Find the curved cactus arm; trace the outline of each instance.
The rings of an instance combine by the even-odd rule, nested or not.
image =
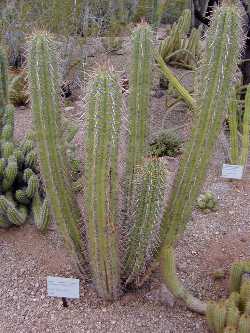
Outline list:
[[[177,276],[176,271],[176,266],[174,250],[173,247],[165,246],[162,248],[160,260],[163,279],[167,287],[171,292],[174,296],[185,302],[186,306],[191,310],[197,312],[201,314],[206,314],[207,304],[202,302],[190,294],[182,284]]]
[[[120,88],[113,73],[107,69],[100,69],[96,73],[90,88],[87,122],[85,134],[85,156],[84,173],[86,186],[85,191],[86,213],[86,229],[88,244],[88,250],[90,266],[95,286],[100,297],[107,299],[116,299],[120,293],[120,267],[118,237],[117,233],[118,221],[118,198],[119,194],[118,171],[118,158],[119,136],[121,124],[121,105],[122,97]]]
[[[82,264],[83,260],[83,245],[79,228],[80,215],[75,198],[71,190],[72,186],[68,170],[68,165],[64,146],[65,144],[62,132],[60,101],[59,74],[53,42],[50,35],[45,32],[40,32],[31,36],[28,59],[28,65],[29,83],[32,106],[33,121],[36,132],[37,144],[40,167],[51,209],[55,219],[73,256]]]
[[[156,249],[160,241],[160,235],[159,235],[164,199],[166,175],[165,168],[162,161],[154,158],[145,161],[142,166],[139,166],[135,175],[135,187],[133,197],[133,201],[128,232],[128,241],[125,259],[125,271],[128,276],[126,284],[139,277],[139,274],[143,273],[145,269],[152,259]]]
[[[12,186],[14,182],[17,175],[18,168],[17,166],[17,162],[15,157],[11,156],[8,160],[8,162],[4,172],[4,175],[2,183],[2,188],[4,192],[8,191]]]
[[[186,89],[179,81],[176,77],[168,67],[165,63],[163,59],[158,52],[159,51],[154,51],[154,55],[155,59],[157,62],[161,71],[166,78],[168,79],[171,84],[176,90],[187,104],[193,109],[195,109],[196,105],[195,101],[194,99]]]
[[[8,219],[5,215],[1,213],[0,216],[0,228],[6,229],[10,227],[12,226],[10,225],[12,225]]]
[[[39,191],[37,191],[34,196],[32,202],[32,210],[34,218],[35,225],[37,226],[38,230],[40,230],[42,232],[46,232],[48,228],[50,221],[49,207],[48,200],[45,198],[42,202],[42,200],[38,192]]]
[[[5,215],[9,220],[11,223],[18,226],[24,224],[24,223],[26,220],[28,212],[26,207],[22,205],[20,205],[17,209],[15,206],[14,202],[11,198],[11,196],[8,196],[8,199],[6,196],[2,195],[0,197],[0,207],[1,213]]]
[[[133,182],[136,165],[140,163],[144,157],[146,148],[146,141],[149,129],[148,122],[149,124],[149,108],[151,84],[152,58],[152,29],[146,24],[140,24],[134,31],[132,37],[133,48],[132,53],[132,63],[129,82],[130,82],[129,107],[129,138],[126,165],[126,193],[127,197],[125,206],[129,206],[132,199]]]

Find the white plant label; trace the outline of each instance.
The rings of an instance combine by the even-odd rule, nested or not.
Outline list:
[[[243,175],[243,173],[244,167],[241,165],[235,165],[227,164],[223,164],[222,172],[222,176],[223,178],[234,179],[238,179],[238,180],[242,179]]]
[[[79,281],[79,279],[56,277],[48,276],[47,279],[47,286],[48,296],[52,297],[69,298],[73,299],[75,298],[79,298],[80,296]]]

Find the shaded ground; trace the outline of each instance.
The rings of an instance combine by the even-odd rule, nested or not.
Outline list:
[[[122,332],[207,333],[207,328],[203,318],[186,310],[182,304],[177,303],[172,307],[164,303],[158,273],[152,277],[147,288],[126,294],[119,301],[112,304],[99,300],[84,276],[79,276],[71,265],[72,264],[53,224],[47,235],[41,235],[30,223],[22,227],[9,230],[0,230],[0,300],[0,333],[58,332],[62,333],[95,332]],[[241,182],[231,182],[221,179],[220,174],[224,157],[218,144],[204,189],[212,191],[218,199],[219,204],[218,211],[206,214],[194,209],[192,218],[183,237],[178,242],[176,251],[177,255],[178,271],[186,286],[197,296],[203,299],[226,297],[228,272],[231,263],[235,260],[250,258],[250,231],[249,227],[250,205],[250,188],[248,179]],[[81,284],[81,299],[70,301],[68,308],[63,308],[61,300],[46,297],[46,277],[49,275],[80,278]],[[182,108],[166,116],[165,103],[165,95],[160,98],[152,97],[152,118],[153,128],[168,127],[190,123],[191,117],[187,110]],[[31,117],[28,109],[17,109],[15,136],[19,141],[31,124]],[[115,67],[121,71],[127,67],[129,47],[125,46],[123,55],[111,57]],[[71,111],[66,110],[65,114],[81,125],[80,116],[85,113],[81,107],[82,103],[78,100]],[[169,172],[172,179],[178,165],[178,159],[169,160]],[[221,268],[225,273],[225,278],[214,281],[214,272]],[[80,152],[83,132],[81,127],[76,140]],[[181,132],[186,137],[187,131],[185,127]],[[93,63],[98,61],[101,54],[94,58]],[[162,119],[166,118],[164,125]]]

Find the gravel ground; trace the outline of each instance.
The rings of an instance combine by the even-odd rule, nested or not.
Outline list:
[[[145,288],[137,291],[127,293],[118,301],[114,303],[103,302],[96,296],[85,276],[80,276],[74,268],[54,225],[50,229],[47,235],[41,235],[30,222],[24,226],[6,231],[0,229],[0,279],[1,283],[0,294],[0,333],[58,332],[62,333],[97,332],[119,332],[130,333],[134,332],[175,333],[208,333],[204,318],[187,310],[184,305],[177,302],[173,304],[166,304],[165,299],[158,272],[153,275]],[[250,234],[249,223],[250,209],[249,202],[250,190],[248,169],[245,180],[241,182],[232,182],[224,180],[220,177],[222,163],[224,158],[219,144],[212,162],[204,189],[212,191],[218,199],[218,211],[205,214],[195,209],[184,234],[177,243],[176,251],[178,272],[185,285],[197,296],[204,300],[209,299],[216,299],[227,296],[228,270],[233,261],[249,258],[250,250]],[[69,306],[64,308],[60,299],[47,297],[46,279],[47,275],[80,278],[80,300],[69,301]],[[31,118],[29,109],[18,108],[16,119],[15,137],[19,141],[24,135],[25,131],[31,127]],[[158,98],[152,97],[152,118],[156,128],[162,125],[162,120],[165,116],[165,97]],[[189,124],[190,116],[184,109],[182,111],[167,117],[166,123],[170,126],[178,120],[178,124]],[[76,101],[68,116],[77,121],[82,111],[79,107],[82,102]],[[178,159],[168,159],[170,179],[174,177],[178,164]],[[119,58],[112,58],[120,71],[126,65],[127,53]],[[224,270],[224,278],[214,280],[214,273],[218,270]],[[81,146],[82,130],[81,128],[76,139],[76,145]]]

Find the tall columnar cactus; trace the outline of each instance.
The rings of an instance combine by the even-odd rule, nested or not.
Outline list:
[[[49,34],[44,32],[40,32],[33,35],[30,40],[28,62],[29,82],[32,106],[33,122],[36,132],[38,153],[39,157],[40,167],[51,209],[55,219],[59,226],[66,242],[72,252],[81,262],[83,247],[79,227],[79,223],[80,217],[76,202],[71,189],[71,183],[65,149],[65,144],[62,132],[60,100],[59,76],[53,42]]]
[[[8,101],[8,86],[7,67],[7,62],[6,57],[2,49],[0,48],[0,93],[0,127],[1,129],[3,125],[2,123],[5,110],[6,105],[7,107]]]
[[[87,237],[89,262],[92,273],[92,276],[97,292],[102,298],[110,300],[118,297],[120,290],[120,268],[118,235],[117,231],[119,214],[118,212],[119,206],[118,158],[119,152],[119,138],[121,123],[121,110],[122,106],[121,102],[122,98],[120,88],[113,73],[108,69],[99,69],[96,73],[90,88],[85,140],[85,166],[84,170],[86,187],[85,188],[85,200],[87,216],[86,219],[86,233]]]
[[[207,44],[202,65],[199,74],[199,95],[197,98],[198,109],[196,115],[190,140],[185,150],[177,175],[174,187],[170,196],[169,204],[164,213],[162,224],[162,238],[163,242],[162,253],[162,263],[163,265],[167,255],[171,255],[167,248],[172,247],[179,233],[183,231],[192,211],[192,207],[196,199],[206,175],[207,168],[212,155],[214,146],[218,137],[220,131],[224,113],[226,110],[231,93],[232,84],[236,70],[242,42],[241,20],[239,10],[235,4],[225,4],[215,10],[211,24],[207,37]],[[186,290],[172,290],[174,294],[187,301],[188,305],[192,308],[192,300],[185,291]],[[164,274],[168,285],[168,276]],[[166,271],[163,267],[163,273]]]
[[[243,121],[242,128],[243,126],[242,141],[242,148],[241,152],[240,163],[245,166],[247,163],[249,152],[249,144],[250,124],[250,86],[248,86],[245,98],[245,108],[243,117]]]
[[[143,272],[154,255],[160,240],[159,235],[161,218],[163,209],[166,175],[165,168],[162,161],[156,158],[149,158],[140,166],[138,166],[135,176],[135,186],[133,202],[128,231],[128,238],[127,251],[125,261],[125,271],[128,277],[127,279],[127,283],[131,282]]]
[[[239,160],[239,150],[238,129],[238,123],[237,118],[238,104],[236,98],[236,94],[235,89],[233,89],[232,96],[229,105],[229,120],[230,140],[230,160],[232,164],[237,164]]]
[[[198,109],[191,136],[180,165],[176,179],[175,185],[171,195],[169,207],[165,211],[163,221],[163,238],[165,238],[165,244],[172,245],[175,240],[178,233],[183,230],[192,210],[193,205],[205,177],[209,161],[213,152],[214,145],[218,137],[220,131],[224,113],[226,111],[231,92],[232,83],[237,67],[237,62],[239,57],[242,37],[240,16],[238,9],[235,5],[223,5],[215,11],[208,33],[207,40],[207,44],[203,61],[199,74],[200,80],[199,96],[197,101]]]
[[[152,59],[152,29],[146,24],[140,24],[134,31],[132,37],[133,48],[132,53],[132,62],[129,83],[130,81],[129,110],[129,136],[128,151],[126,165],[126,183],[127,203],[131,202],[132,198],[134,175],[136,166],[141,163],[146,151],[146,141],[149,129],[148,127],[149,119],[149,111],[151,83]]]

